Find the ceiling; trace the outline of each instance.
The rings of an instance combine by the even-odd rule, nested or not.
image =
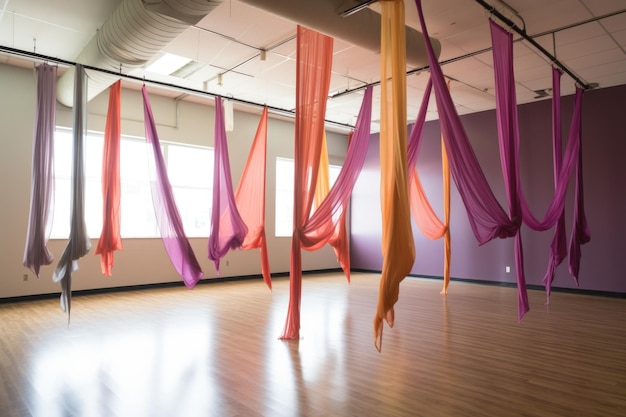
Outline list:
[[[175,39],[143,67],[129,73],[134,76],[237,99],[234,105],[242,110],[258,112],[259,108],[239,102],[250,102],[292,112],[295,106],[296,23],[258,9],[237,0],[225,0],[222,4]],[[507,0],[510,9],[497,0],[487,0],[553,55],[585,83],[605,87],[626,84],[626,2],[619,0]],[[492,109],[495,105],[488,19],[489,15],[481,5],[471,0],[422,0],[429,34],[441,42],[440,61],[445,75],[452,79],[451,93],[460,115]],[[0,46],[73,62],[121,2],[117,0],[0,0]],[[360,108],[363,85],[379,82],[380,73],[379,54],[335,39],[332,76],[326,117],[331,128],[343,129],[345,125],[353,125]],[[528,42],[519,40],[514,46],[518,104],[539,100],[537,91],[551,88],[550,61]],[[193,60],[185,77],[155,74],[144,69],[166,52]],[[428,76],[418,70],[407,77],[408,118],[415,119]],[[32,67],[32,59],[0,52],[0,63]],[[188,94],[190,90],[160,89],[159,94],[191,100],[206,100],[199,94]],[[419,30],[417,12],[413,0],[405,0],[407,25]],[[375,88],[372,131],[378,131],[378,88]],[[562,79],[562,94],[574,93],[574,81],[566,75]],[[428,120],[437,118],[434,102],[430,102]],[[124,86],[138,88],[137,82],[125,78]],[[377,2],[368,7],[377,12]],[[261,50],[266,50],[265,59],[261,59]],[[514,33],[514,40],[522,38]]]

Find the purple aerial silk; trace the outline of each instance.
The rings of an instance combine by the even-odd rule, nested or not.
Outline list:
[[[471,228],[477,240],[481,245],[496,237],[503,238],[515,236],[521,223],[521,218],[511,220],[500,205],[493,193],[475,155],[450,95],[436,55],[429,40],[423,14],[420,0],[415,0],[425,41],[435,95],[444,141],[449,158],[451,173],[460,195],[466,207]]]
[[[553,67],[552,74],[552,128],[553,150],[553,171],[555,192],[558,186],[558,177],[561,169],[563,157],[562,152],[561,106],[561,98],[560,81],[562,73],[559,69]],[[567,248],[565,228],[565,211],[562,210],[556,225],[550,247],[550,252],[547,270],[545,275],[542,281],[546,289],[547,300],[549,300],[551,290],[551,286],[554,279],[556,268],[567,257]]]
[[[77,64],[75,74],[73,120],[73,148],[71,194],[71,215],[70,236],[53,274],[53,281],[61,283],[61,295],[60,300],[61,308],[68,313],[69,318],[71,303],[71,294],[72,272],[78,270],[78,259],[87,254],[91,247],[91,243],[87,233],[85,218],[85,183],[84,166],[85,154],[84,141],[86,129],[86,117],[87,89],[85,71],[82,65]]]
[[[429,100],[431,95],[432,87],[432,79],[429,77],[417,117],[410,134],[407,146],[407,155],[409,171],[409,179],[411,176],[410,174],[415,166],[418,158],[419,150],[421,144]]]
[[[248,229],[237,208],[234,195],[229,159],[227,142],[221,97],[217,96],[215,100],[215,133],[213,193],[211,223],[211,232],[208,243],[208,258],[214,262],[217,274],[220,275],[220,259],[227,254],[229,250],[240,248],[248,232]]]
[[[517,162],[519,158],[519,135],[513,64],[513,49],[512,34],[490,20],[494,62],[494,71],[496,83],[496,109],[500,147],[500,155],[509,204],[510,215],[514,218],[522,217],[524,223],[534,230],[542,231],[557,225],[550,251],[550,261],[544,283],[549,296],[555,268],[562,260],[565,252],[563,224],[565,199],[569,180],[574,169],[578,172],[581,161],[581,140],[580,136],[582,97],[582,89],[577,88],[571,127],[565,154],[561,158],[560,113],[560,73],[553,69],[553,141],[555,184],[555,195],[542,221],[536,219],[529,208],[520,183],[519,167]],[[575,225],[580,223],[580,243],[574,243],[572,249],[575,259],[580,259],[580,244],[589,240],[583,211],[583,216],[575,214]],[[516,263],[523,267],[521,240],[516,243]],[[582,178],[577,179],[576,189],[582,194]],[[576,205],[583,208],[582,197],[576,196]]]
[[[175,202],[173,192],[168,177],[165,162],[162,153],[147,90],[144,84],[142,91],[144,106],[144,118],[146,139],[150,146],[148,147],[150,154],[149,160],[151,169],[150,176],[153,203],[156,217],[166,251],[175,269],[182,277],[185,284],[188,288],[193,288],[202,277],[203,273],[187,238],[185,234],[181,218]]]
[[[35,67],[36,77],[36,104],[34,124],[31,189],[29,219],[23,262],[24,266],[28,268],[38,277],[41,265],[50,265],[53,261],[54,257],[47,247],[51,226],[50,218],[54,191],[54,142],[56,107],[56,82],[57,66],[51,66],[45,63]]]

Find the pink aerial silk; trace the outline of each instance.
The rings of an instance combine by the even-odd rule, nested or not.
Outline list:
[[[54,194],[54,142],[56,107],[56,82],[57,66],[51,66],[45,63],[35,67],[36,79],[36,104],[34,124],[31,185],[29,219],[23,262],[23,265],[29,269],[38,277],[41,265],[50,265],[53,261],[54,257],[47,247],[51,226],[51,213]]]
[[[444,282],[441,294],[446,296],[450,278],[451,245],[450,222],[450,173],[447,155],[443,138],[441,142],[444,209],[444,221],[442,222],[434,211],[425,194],[415,165],[421,142],[426,113],[433,83],[429,78],[417,118],[410,135],[407,149],[408,159],[408,166],[411,171],[409,196],[411,213],[416,224],[424,236],[433,241],[444,237]]]
[[[53,281],[61,283],[61,289],[60,304],[62,309],[68,313],[69,318],[71,307],[71,295],[72,273],[78,269],[78,259],[87,254],[91,247],[91,243],[87,231],[85,219],[85,177],[84,170],[85,154],[84,141],[86,129],[86,118],[87,86],[84,67],[77,63],[75,74],[73,120],[73,156],[72,163],[70,233],[67,244],[59,260],[52,277]]]
[[[168,255],[175,269],[181,276],[187,288],[193,288],[202,277],[202,271],[184,231],[183,225],[175,201],[172,189],[168,177],[165,163],[161,149],[154,119],[145,84],[142,89],[144,108],[144,120],[146,136],[146,140],[150,146],[148,147],[150,167],[150,178],[153,203],[157,222],[161,233],[161,237]]]
[[[240,248],[248,232],[248,229],[237,208],[234,196],[230,166],[222,103],[221,97],[217,96],[215,100],[215,134],[213,192],[211,223],[211,232],[208,242],[208,259],[213,260],[218,276],[220,272],[220,259],[226,255],[229,250]]]
[[[490,20],[494,60],[494,71],[496,79],[496,98],[501,161],[511,210],[515,216],[522,216],[524,223],[533,229],[541,231],[557,225],[556,231],[551,248],[551,256],[545,281],[548,298],[555,267],[562,260],[561,256],[564,251],[563,243],[558,243],[559,238],[564,240],[564,229],[559,230],[559,225],[563,226],[563,216],[566,193],[570,177],[575,168],[579,173],[582,160],[580,131],[581,125],[582,90],[577,88],[570,135],[564,157],[560,158],[560,97],[555,94],[560,94],[560,75],[557,70],[553,70],[553,126],[553,140],[555,183],[555,194],[542,222],[536,219],[529,208],[520,183],[519,167],[517,163],[519,159],[519,138],[515,84],[513,72],[513,48],[512,35]],[[575,227],[580,224],[580,242],[573,244],[572,253],[575,263],[580,261],[580,245],[589,240],[589,233],[584,216],[582,197],[582,176],[576,179],[576,207],[582,210],[575,213]],[[520,236],[516,245],[516,263],[523,265]],[[577,283],[577,272],[574,276]]]
[[[376,314],[373,321],[375,347],[379,352],[382,347],[383,321],[392,327],[394,323],[394,306],[398,299],[400,282],[410,273],[415,257],[415,249],[411,226],[408,190],[409,173],[407,162],[406,74],[406,49],[404,7],[404,1],[382,1],[381,6],[381,98],[380,161],[381,177],[382,247],[383,261]]]
[[[262,273],[265,284],[271,290],[272,286],[265,228],[265,201],[266,179],[266,154],[268,109],[265,107],[262,114],[248,158],[237,189],[235,193],[235,201],[241,217],[248,228],[248,232],[240,248],[247,250],[259,248],[261,257]]]
[[[109,88],[109,104],[104,135],[104,143],[102,173],[103,219],[103,226],[95,254],[101,254],[101,270],[104,275],[111,276],[114,262],[114,251],[122,249],[122,242],[120,230],[120,198],[121,194],[120,173],[121,112],[121,80],[119,80]]]

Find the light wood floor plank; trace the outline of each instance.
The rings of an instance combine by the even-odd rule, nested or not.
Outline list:
[[[305,275],[303,287],[301,340],[289,342],[277,340],[284,324],[288,299],[288,279],[275,279],[273,292],[269,292],[261,281],[228,282],[197,286],[193,291],[180,287],[74,297],[70,327],[56,300],[0,304],[0,416],[153,416],[446,416],[626,416],[626,300],[555,292],[547,307],[544,292],[530,291],[531,310],[523,321],[517,324],[516,289],[454,282],[447,297],[439,296],[440,281],[405,278],[396,310],[396,327],[385,329],[381,354],[373,346],[372,322],[377,296],[379,275],[354,273],[350,286],[340,274]]]

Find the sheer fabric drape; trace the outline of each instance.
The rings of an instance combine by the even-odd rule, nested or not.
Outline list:
[[[247,227],[240,215],[236,205],[233,189],[223,111],[221,96],[215,97],[215,110],[214,175],[211,224],[211,232],[208,242],[208,258],[214,262],[217,273],[220,274],[220,259],[227,254],[229,250],[241,247],[248,231]]]
[[[415,257],[415,249],[411,227],[408,188],[409,173],[407,165],[407,127],[406,104],[406,49],[404,7],[404,1],[381,1],[381,108],[380,149],[382,233],[382,247],[383,261],[376,314],[373,321],[375,347],[380,351],[382,346],[383,320],[391,327],[394,323],[394,306],[398,299],[400,282],[410,273]]]
[[[120,215],[121,193],[120,170],[121,111],[121,80],[119,80],[109,88],[109,102],[104,135],[104,141],[102,171],[103,222],[100,238],[95,253],[101,255],[101,270],[104,275],[111,276],[114,262],[114,251],[122,249],[122,242],[120,230],[121,219]]]
[[[267,129],[268,110],[266,106],[262,113],[252,146],[237,189],[235,193],[235,201],[241,217],[248,228],[248,232],[241,246],[244,250],[260,248],[260,252],[263,278],[268,288],[272,288],[270,267],[267,246],[265,227],[266,167]]]
[[[175,269],[181,276],[187,288],[193,288],[202,277],[202,271],[184,231],[182,221],[174,199],[172,188],[168,178],[166,166],[162,153],[147,90],[144,84],[142,91],[144,110],[144,119],[146,139],[148,145],[148,160],[150,168],[150,178],[153,203],[157,222],[166,251]]]
[[[56,116],[56,81],[57,67],[44,63],[35,67],[36,83],[36,103],[34,125],[29,220],[23,261],[23,265],[29,269],[38,277],[41,265],[48,265],[52,263],[54,258],[47,246],[51,228],[51,214],[54,195],[54,139]]]
[[[53,281],[61,283],[61,296],[60,300],[61,308],[69,314],[71,309],[71,295],[72,273],[78,269],[78,260],[90,251],[91,243],[87,231],[85,219],[85,148],[84,141],[86,129],[86,120],[87,86],[84,67],[76,64],[74,92],[73,125],[73,148],[71,190],[71,206],[70,235],[66,246],[59,260],[53,275]]]

